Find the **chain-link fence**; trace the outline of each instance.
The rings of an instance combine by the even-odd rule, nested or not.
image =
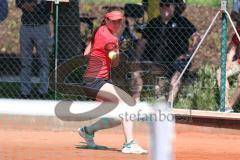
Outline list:
[[[129,3],[123,3],[123,1],[102,2],[71,0],[67,2],[60,2],[59,5],[51,1],[32,0],[17,0],[9,2],[9,14],[7,19],[1,23],[0,58],[0,94],[2,98],[50,99],[90,100],[84,93],[81,88],[84,73],[86,68],[87,60],[83,55],[85,47],[95,28],[100,25],[104,15],[109,8],[117,8],[123,10],[125,18],[122,31],[118,36],[120,45],[121,61],[118,67],[112,70],[111,76],[113,83],[129,93],[137,100],[150,101],[163,97],[174,103],[174,107],[210,110],[216,110],[219,106],[219,90],[217,84],[217,71],[219,67],[221,18],[218,18],[193,59],[180,81],[178,79],[198,45],[205,32],[219,9],[219,7],[193,5],[182,0],[168,0],[156,1],[157,6],[153,6],[146,0]],[[233,87],[237,85],[236,77],[229,80]],[[232,29],[228,31],[229,41],[231,41]],[[153,17],[153,12],[161,15]],[[232,89],[230,89],[229,97],[231,97]]]

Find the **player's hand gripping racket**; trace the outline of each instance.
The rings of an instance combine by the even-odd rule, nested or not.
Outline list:
[[[114,51],[115,51],[119,49],[119,47],[116,43],[112,42],[110,42],[106,44],[104,48],[107,52]]]
[[[109,52],[113,50],[116,50],[125,51],[129,49],[130,46],[131,48],[132,42],[130,40],[126,39],[125,39],[121,41],[119,41],[119,45],[113,42],[110,42],[105,45],[105,47],[104,47],[107,52]]]

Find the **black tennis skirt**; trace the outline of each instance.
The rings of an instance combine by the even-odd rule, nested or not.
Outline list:
[[[82,80],[84,80],[82,87],[87,97],[95,99],[98,93],[101,88],[105,83],[109,83],[112,84],[112,80],[111,79],[99,78],[90,78],[86,77]]]

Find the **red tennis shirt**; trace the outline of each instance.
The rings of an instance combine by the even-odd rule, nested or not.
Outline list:
[[[106,44],[111,43],[115,43],[117,46],[118,40],[118,38],[112,34],[109,30],[106,25],[104,25],[100,27],[99,28],[95,35],[94,39],[94,43],[91,50],[89,57],[86,71],[84,77],[95,78],[105,78],[109,79],[110,77],[110,71],[111,67],[110,65],[111,61],[108,56],[108,51],[105,50],[105,48]]]

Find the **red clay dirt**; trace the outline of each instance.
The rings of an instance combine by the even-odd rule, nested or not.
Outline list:
[[[141,160],[146,160],[150,159],[150,155],[128,155],[120,153],[121,146],[124,140],[121,129],[116,127],[115,129],[105,130],[96,134],[96,141],[98,144],[105,145],[112,149],[106,150],[98,150],[80,149],[79,147],[83,145],[83,141],[76,132],[66,131],[46,131],[6,129],[0,129],[0,159],[3,160],[130,160],[134,159]],[[236,160],[240,158],[240,134],[203,132],[192,131],[190,132],[179,132],[177,131],[174,149],[176,160]],[[135,136],[138,142],[145,148],[149,149],[149,141],[148,131],[139,130],[135,127]]]

